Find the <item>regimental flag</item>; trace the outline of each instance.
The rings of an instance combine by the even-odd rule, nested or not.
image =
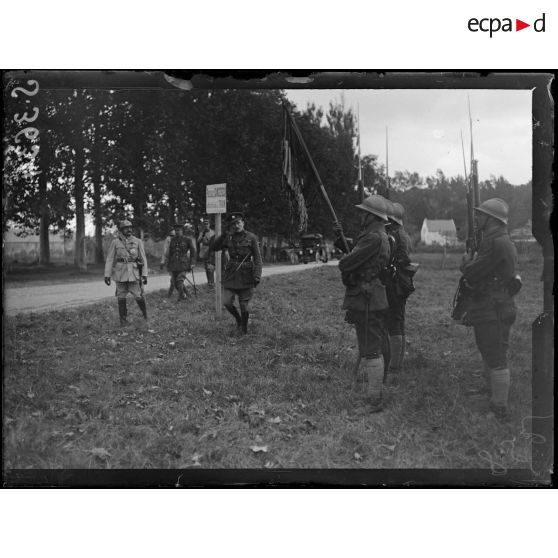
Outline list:
[[[294,226],[301,232],[306,231],[308,223],[308,214],[304,192],[307,181],[308,173],[306,158],[296,133],[292,126],[290,116],[287,112],[288,108],[284,105],[284,122],[282,186],[289,202],[290,208],[291,220]]]

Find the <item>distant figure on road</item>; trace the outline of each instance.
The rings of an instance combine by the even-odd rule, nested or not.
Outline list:
[[[166,261],[167,268],[171,274],[173,284],[178,293],[177,302],[182,301],[187,293],[184,283],[187,275],[191,270],[196,261],[197,253],[194,240],[189,230],[188,236],[185,232],[186,224],[175,223],[174,227],[175,235],[171,240]]]
[[[254,234],[244,229],[244,217],[242,213],[232,213],[228,218],[228,231],[216,238],[213,247],[213,251],[224,250],[228,252],[229,260],[226,265],[223,279],[224,295],[224,306],[235,318],[238,330],[246,335],[249,316],[248,304],[254,293],[254,288],[261,282],[262,266],[262,260],[257,238]],[[239,297],[240,314],[234,303],[236,295]]]
[[[160,263],[160,269],[163,270],[166,264],[167,259],[171,240],[176,234],[173,228],[165,239],[163,247],[163,251]],[[171,273],[169,273],[169,278],[170,282],[169,287],[167,294],[167,298],[171,297],[174,290],[174,283],[173,278]]]
[[[509,347],[510,330],[516,318],[516,306],[513,298],[521,287],[521,280],[516,276],[517,254],[516,248],[507,231],[509,207],[504,200],[494,198],[485,201],[479,207],[475,208],[477,227],[482,233],[482,238],[477,255],[473,260],[469,254],[465,254],[460,268],[466,281],[472,292],[467,311],[466,323],[474,328],[475,340],[482,357],[489,386],[491,407],[498,419],[507,417],[510,374],[507,355]]]
[[[215,286],[215,252],[211,249],[215,234],[211,228],[209,219],[204,219],[201,232],[198,237],[197,241],[199,249],[199,258],[204,264],[209,290],[213,290]]]
[[[372,195],[356,206],[361,213],[361,229],[355,245],[351,252],[340,259],[339,267],[346,290],[342,309],[347,310],[345,321],[355,325],[359,351],[359,356],[354,372],[357,379],[356,386],[357,390],[365,394],[365,412],[378,412],[382,410],[384,366],[382,352],[382,341],[385,336],[385,313],[388,306],[385,288],[382,282],[381,277],[388,263],[390,248],[385,226],[388,220],[386,212],[387,208],[386,201],[382,196]],[[363,373],[368,379],[368,392],[366,393],[363,380],[357,370],[361,364],[363,368]],[[336,230],[342,232],[340,226]]]
[[[143,285],[147,284],[147,277],[148,271],[147,260],[143,243],[140,239],[132,235],[132,225],[130,221],[124,220],[119,223],[119,232],[116,238],[111,242],[108,252],[105,265],[104,280],[107,286],[111,286],[111,276],[116,283],[116,295],[118,304],[120,323],[124,327],[127,323],[127,308],[126,299],[128,292],[133,295],[142,313],[143,317],[147,320],[146,302],[143,293]]]

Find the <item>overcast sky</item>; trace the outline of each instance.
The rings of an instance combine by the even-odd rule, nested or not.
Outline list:
[[[389,138],[389,171],[391,176],[397,171],[417,171],[421,176],[434,175],[439,168],[448,176],[464,175],[460,133],[462,129],[468,169],[470,140],[467,101],[469,95],[473,120],[474,148],[481,180],[502,175],[513,184],[519,185],[531,180],[532,155],[531,92],[512,90],[319,90],[288,90],[288,97],[302,110],[310,101],[327,110],[331,100],[340,101],[343,94],[346,107],[360,110],[361,142],[361,153],[378,155],[380,162],[386,164],[386,125]]]

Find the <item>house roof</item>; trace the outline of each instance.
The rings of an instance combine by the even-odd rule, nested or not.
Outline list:
[[[433,232],[438,232],[442,233],[447,232],[456,232],[456,227],[453,219],[447,220],[433,220],[424,218],[424,224],[426,224],[428,231]]]

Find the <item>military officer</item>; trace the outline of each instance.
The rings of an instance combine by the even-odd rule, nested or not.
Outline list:
[[[172,277],[172,281],[178,293],[178,297],[177,302],[183,300],[186,294],[186,289],[184,282],[188,272],[190,272],[196,261],[197,253],[194,240],[191,234],[185,234],[186,224],[175,223],[174,227],[175,235],[170,241],[168,253],[166,261],[166,265]]]
[[[142,313],[143,317],[147,320],[146,302],[143,293],[143,285],[147,284],[148,269],[146,256],[142,240],[132,235],[132,225],[130,221],[124,220],[119,223],[119,232],[116,238],[111,242],[106,259],[104,278],[106,285],[110,286],[112,277],[116,283],[116,295],[118,302],[120,325],[127,325],[127,310],[126,297],[129,292],[133,295]]]
[[[516,307],[513,297],[521,287],[520,278],[516,276],[517,254],[515,246],[511,240],[507,231],[509,208],[506,202],[498,197],[484,201],[479,207],[475,208],[477,228],[482,236],[478,252],[474,258],[467,254],[463,258],[461,270],[468,285],[472,290],[472,296],[469,302],[466,315],[466,323],[473,326],[476,344],[480,352],[487,372],[491,395],[490,400],[492,410],[498,418],[503,418],[507,415],[510,374],[507,357],[510,331],[516,317]]]
[[[415,270],[410,260],[411,240],[403,226],[404,208],[399,202],[391,203],[391,211],[386,229],[392,245],[388,270],[385,280],[386,292],[389,308],[386,315],[386,327],[389,338],[389,360],[387,368],[387,376],[393,385],[397,385],[400,372],[402,368],[405,349],[405,313],[407,297],[414,291],[412,280]]]
[[[380,412],[383,407],[382,399],[384,370],[382,351],[382,343],[385,333],[385,313],[388,306],[385,287],[380,279],[388,263],[390,247],[384,224],[388,222],[386,200],[380,195],[372,195],[356,206],[361,213],[361,229],[355,245],[351,252],[340,259],[339,267],[346,290],[342,309],[347,310],[345,321],[355,325],[359,351],[359,365],[363,368],[362,372],[368,379],[367,410],[371,412]],[[366,384],[360,382],[361,389]]]
[[[209,289],[214,289],[215,283],[214,277],[215,267],[215,255],[212,249],[212,245],[215,235],[214,231],[211,229],[209,219],[204,219],[200,233],[197,240],[199,248],[199,257],[201,261],[203,261]]]
[[[257,238],[254,234],[245,230],[244,217],[242,213],[231,213],[228,219],[228,230],[214,240],[213,251],[224,250],[228,252],[229,260],[226,265],[223,279],[224,295],[224,306],[235,318],[238,330],[246,335],[249,316],[248,304],[253,295],[254,289],[260,283],[262,272],[262,261]],[[240,313],[234,304],[235,296],[238,296]]]

